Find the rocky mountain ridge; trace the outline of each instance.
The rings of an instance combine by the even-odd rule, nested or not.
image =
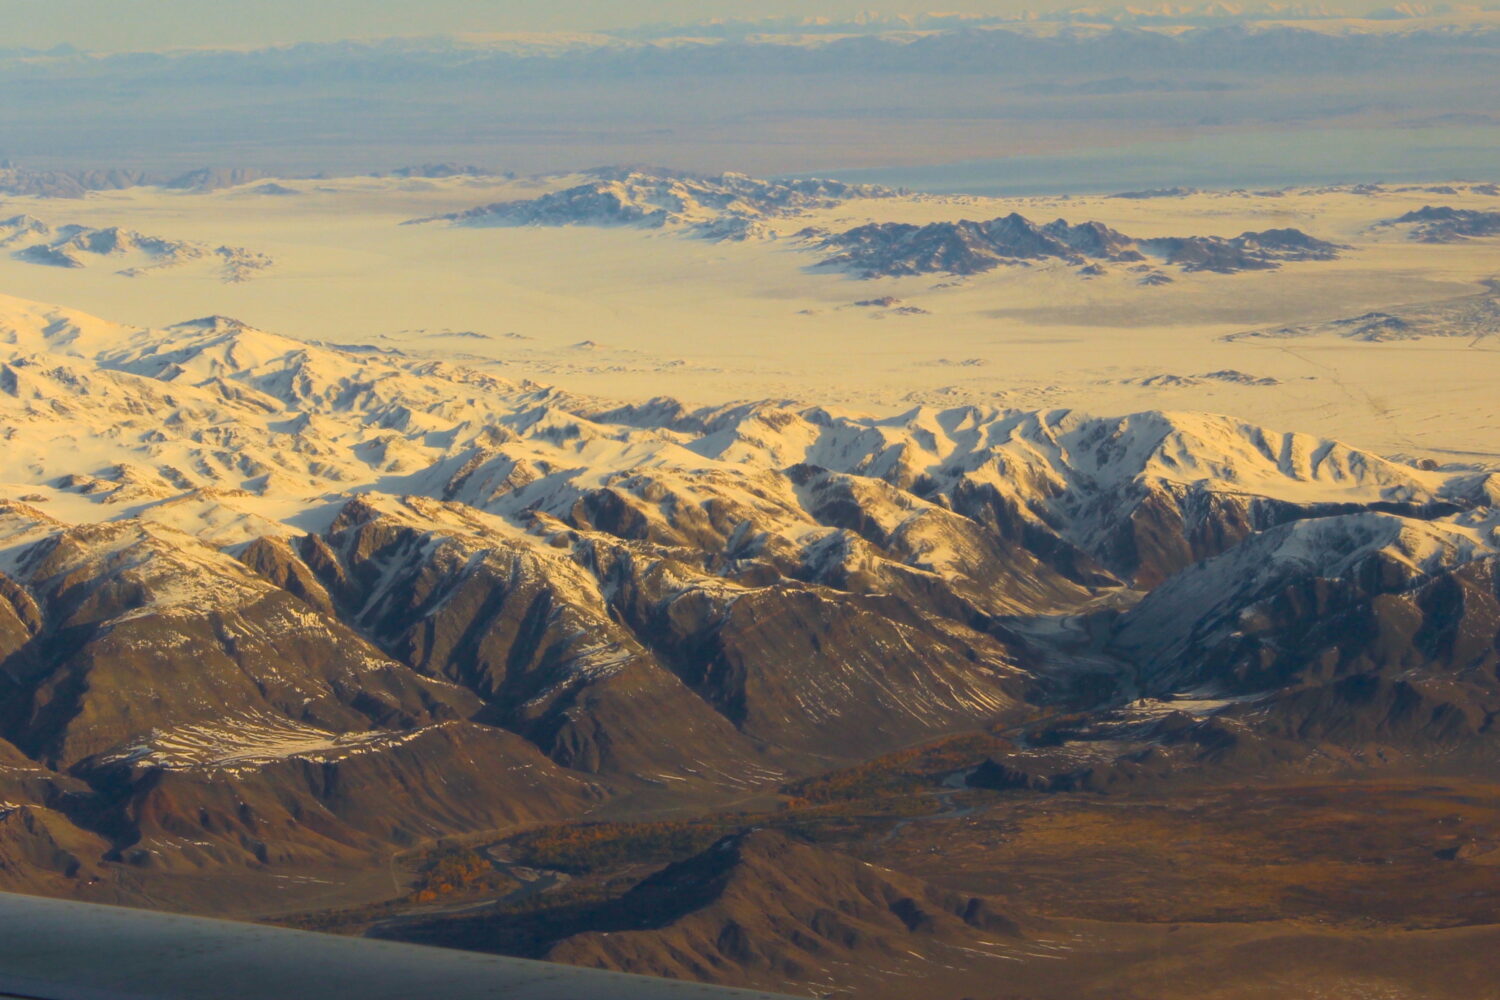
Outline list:
[[[77,170],[28,168],[7,162],[0,165],[0,193],[12,196],[73,199],[86,197],[93,192],[119,190],[148,185],[158,185],[171,190],[194,191],[209,191],[246,184],[266,176],[262,171],[247,167],[214,168],[206,167],[182,173],[159,172],[118,168]]]
[[[936,273],[974,275],[1008,265],[1057,260],[1097,274],[1100,261],[1137,265],[1134,270],[1166,279],[1144,262],[1150,257],[1182,270],[1224,273],[1274,269],[1286,262],[1336,260],[1348,247],[1320,240],[1292,227],[1245,233],[1229,238],[1207,236],[1135,239],[1094,220],[1073,224],[1062,218],[1040,225],[1017,213],[984,221],[963,220],[922,223],[871,222],[839,233],[814,226],[792,233],[773,224],[856,200],[877,202],[904,194],[889,188],[827,180],[766,181],[735,174],[706,177],[659,169],[606,168],[590,172],[592,180],[531,198],[495,203],[459,212],[411,220],[407,224],[442,223],[459,226],[621,226],[672,231],[713,241],[740,241],[794,236],[804,248],[824,255],[819,266],[847,270],[865,278]]]
[[[442,221],[465,226],[603,226],[626,225],[648,228],[681,228],[699,238],[738,241],[769,236],[765,221],[832,207],[852,199],[893,198],[899,193],[889,188],[821,179],[768,181],[737,174],[702,176],[660,169],[603,168],[589,172],[586,182],[531,199],[493,203],[461,212],[415,220],[411,223]]]
[[[1061,218],[1041,226],[1014,212],[1008,216],[978,223],[966,220],[919,225],[903,223],[873,223],[841,233],[806,233],[819,249],[835,251],[822,262],[826,266],[850,270],[864,278],[940,273],[972,275],[1007,266],[1054,259],[1075,266],[1101,261],[1139,264],[1150,256],[1186,272],[1207,271],[1221,273],[1273,269],[1288,261],[1323,261],[1337,259],[1345,248],[1310,236],[1293,228],[1244,233],[1234,238],[1202,237],[1135,239],[1097,222],[1072,224]]]
[[[144,331],[42,304],[0,299],[0,658],[5,800],[27,813],[27,835],[75,845],[48,875],[113,864],[168,873],[351,858],[414,841],[577,815],[619,796],[734,796],[965,728],[1022,721],[1053,699],[1251,695],[1308,690],[1308,664],[1271,662],[1281,632],[1327,624],[1281,593],[1333,592],[1351,621],[1386,599],[1433,609],[1458,587],[1464,636],[1484,632],[1484,568],[1496,550],[1497,478],[1481,470],[1416,468],[1334,442],[1208,414],[1149,412],[1109,418],[969,407],[876,417],[760,402],[693,409],[670,399],[622,405],[395,352],[308,345],[220,316]],[[1429,646],[1431,622],[1326,680],[1386,684],[1390,664]],[[1465,640],[1431,672],[1461,671],[1472,694],[1443,696],[1471,720],[1491,702]],[[1079,649],[1069,637],[1083,618],[1108,635],[1109,649]],[[1450,745],[1486,746],[1478,723]],[[1265,615],[1265,637],[1246,639],[1253,616]],[[1296,711],[1328,718],[1309,693]]]

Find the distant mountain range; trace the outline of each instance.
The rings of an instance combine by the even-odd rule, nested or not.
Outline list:
[[[1234,238],[1202,237],[1135,239],[1095,221],[1072,224],[1062,218],[1041,226],[1015,213],[984,222],[948,221],[925,224],[871,223],[838,233],[810,227],[792,234],[807,247],[825,253],[821,264],[869,277],[938,273],[973,275],[1004,265],[1055,259],[1090,268],[1088,275],[1103,273],[1097,261],[1131,264],[1149,284],[1171,280],[1146,262],[1148,256],[1187,271],[1235,272],[1279,267],[1282,262],[1334,260],[1347,248],[1290,228],[1244,233]],[[463,226],[623,226],[677,230],[688,236],[724,241],[776,238],[780,233],[768,224],[855,201],[877,201],[908,194],[889,188],[827,180],[764,181],[737,174],[697,175],[655,169],[607,168],[590,172],[593,179],[536,197],[485,205],[460,212],[413,220],[409,224],[440,222]]]
[[[267,172],[251,167],[204,167],[181,173],[144,171],[113,168],[72,170],[29,168],[6,161],[0,164],[0,194],[22,197],[58,198],[81,198],[95,192],[154,186],[173,191],[206,193],[245,186],[267,178]],[[405,178],[428,178],[510,176],[485,168],[467,164],[433,163],[396,168],[381,175]],[[268,183],[253,189],[258,193],[282,194],[296,193],[280,184]]]
[[[832,207],[852,199],[880,199],[897,197],[901,192],[885,187],[819,179],[768,181],[737,174],[710,176],[658,169],[619,168],[590,170],[584,183],[534,198],[491,204],[460,212],[411,221],[415,223],[441,221],[470,226],[540,225],[545,226],[589,225],[594,226],[629,225],[648,228],[685,227],[694,235],[717,240],[744,240],[768,234],[761,223],[768,219],[792,217],[814,210]]]
[[[93,191],[119,190],[146,185],[158,185],[169,189],[189,191],[209,191],[245,184],[265,176],[262,172],[251,168],[201,168],[179,174],[167,174],[124,169],[74,170],[32,169],[6,163],[0,165],[0,193],[18,196],[61,198],[79,198]]]
[[[19,215],[0,221],[0,248],[19,260],[38,265],[63,268],[82,268],[97,262],[107,262],[125,277],[140,277],[157,271],[199,263],[212,264],[225,282],[245,281],[272,265],[271,257],[241,247],[219,246],[147,235],[117,227],[98,228],[75,224],[54,226],[30,215]]]
[[[1290,228],[1246,233],[1230,239],[1215,237],[1156,238],[1138,241],[1096,222],[1072,224],[1062,219],[1040,226],[1017,214],[984,222],[942,222],[923,225],[888,223],[867,225],[842,233],[816,237],[819,246],[838,251],[823,261],[828,266],[848,268],[865,277],[942,273],[966,275],[989,271],[1001,265],[1055,259],[1082,266],[1089,260],[1136,264],[1147,280],[1166,277],[1142,263],[1148,255],[1187,271],[1209,271],[1224,273],[1277,268],[1284,261],[1335,260],[1344,248]],[[1088,274],[1103,273],[1094,264]]]

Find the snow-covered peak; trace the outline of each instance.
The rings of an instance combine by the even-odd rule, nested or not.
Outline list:
[[[887,188],[819,179],[767,181],[732,172],[712,177],[637,168],[603,168],[586,174],[581,183],[531,199],[493,203],[462,212],[413,221],[418,222],[444,221],[467,226],[507,226],[626,225],[647,228],[692,227],[697,236],[718,240],[744,240],[769,235],[761,220],[795,216],[857,198],[887,198],[897,193]]]
[[[982,524],[995,516],[1016,520],[1016,530],[1055,536],[1119,573],[1133,574],[1143,556],[1120,538],[1143,505],[1167,505],[1192,522],[1197,496],[1238,507],[1238,534],[1285,519],[1284,507],[1335,510],[1377,504],[1408,513],[1445,503],[1454,510],[1489,506],[1484,482],[1407,466],[1331,440],[1267,429],[1224,415],[1155,411],[1105,418],[1067,410],[1022,411],[980,407],[918,408],[889,417],[765,402],[692,409],[667,398],[626,406],[393,352],[303,343],[224,317],[206,317],[158,330],[130,328],[50,306],[3,298],[0,302],[0,332],[11,348],[0,360],[0,416],[4,416],[3,495],[54,511],[64,522],[146,517],[228,545],[269,532],[300,530],[312,512],[355,494],[388,494],[464,504],[528,531],[536,515],[689,545],[742,549],[752,537],[761,551],[799,552],[845,522],[801,486],[817,470],[879,482],[896,490],[847,488],[847,499],[883,540],[923,537],[902,559],[924,566],[916,551],[968,551],[973,541],[932,537],[936,520],[916,508],[935,504]],[[921,530],[901,524],[925,516]]]
[[[92,357],[114,345],[121,344],[138,331],[133,328],[96,317],[77,310],[35,302],[0,293],[0,357],[13,357],[26,354],[49,353],[79,357]]]

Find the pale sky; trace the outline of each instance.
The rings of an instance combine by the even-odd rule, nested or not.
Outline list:
[[[757,18],[792,15],[846,17],[865,11],[896,13],[935,9],[963,13],[1000,14],[1085,6],[1086,0],[871,0],[0,0],[0,48],[15,46],[46,48],[65,42],[87,49],[110,51],[195,46],[238,46],[384,36],[507,31],[574,31],[628,27],[657,22],[686,22],[716,17]],[[1356,0],[1342,5],[1357,9],[1370,6],[1375,0]]]
[[[726,17],[754,18],[790,15],[849,16],[869,9],[887,13],[929,9],[923,0],[895,3],[866,0],[643,0],[0,0],[0,22],[6,26],[0,46],[50,47],[64,41],[86,49],[111,50],[210,45],[250,45],[377,36],[472,32],[581,30]],[[1075,5],[1082,0],[942,0],[934,7],[970,13],[997,13]]]

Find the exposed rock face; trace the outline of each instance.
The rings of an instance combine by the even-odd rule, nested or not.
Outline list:
[[[1500,706],[1500,580],[1495,559],[1467,533],[1388,515],[1361,513],[1287,525],[1251,539],[1233,551],[1204,562],[1155,591],[1121,620],[1116,647],[1142,667],[1142,683],[1150,690],[1192,691],[1227,700],[1214,714],[1227,723],[1251,726],[1259,739],[1283,741],[1282,757],[1325,743],[1399,758],[1412,754],[1473,756],[1492,741],[1488,721]]]
[[[1279,228],[1267,230],[1246,232],[1235,238],[1248,250],[1278,260],[1332,260],[1339,256],[1338,251],[1348,248],[1315,238],[1295,228]]]
[[[1093,221],[1070,225],[1065,219],[1058,219],[1040,228],[1046,233],[1084,256],[1119,261],[1139,261],[1142,256],[1133,248],[1131,239],[1101,223]]]
[[[1142,241],[1143,250],[1187,271],[1211,271],[1220,273],[1272,269],[1287,261],[1323,261],[1336,259],[1344,247],[1314,238],[1296,229],[1276,229],[1260,232],[1247,232],[1231,239],[1211,237],[1163,238]]]
[[[960,221],[917,225],[901,223],[874,223],[824,238],[821,245],[835,252],[824,260],[824,265],[850,269],[866,277],[933,273],[980,274],[1007,263],[1056,258],[1079,264],[1086,257],[1125,261],[1142,259],[1129,238],[1096,222],[1072,225],[1061,219],[1042,227],[1017,214],[984,222]]]
[[[838,589],[790,577],[777,582],[771,566],[760,566],[756,583],[727,581],[683,559],[679,545],[634,544],[599,528],[566,531],[556,538],[573,549],[572,557],[477,530],[435,535],[402,518],[367,509],[347,509],[326,538],[303,544],[333,593],[388,650],[417,669],[459,683],[487,700],[484,717],[529,736],[562,763],[590,771],[733,779],[768,749],[845,756],[910,740],[929,728],[1003,712],[1024,689],[1007,646],[963,621],[975,613],[957,597],[919,586],[909,600],[848,593],[849,580],[830,563],[822,572],[838,576]],[[594,507],[591,519],[598,522],[609,508]],[[360,580],[374,581],[380,590],[361,590]],[[943,619],[941,609],[960,615],[959,622]]]
[[[446,162],[411,165],[402,167],[389,171],[389,176],[405,178],[435,179],[440,178],[459,177],[514,176],[510,174],[498,174],[493,170],[477,165]]]
[[[313,572],[284,539],[272,536],[253,539],[240,554],[239,558],[247,567],[276,586],[298,598],[314,610],[329,615],[336,614],[332,598]]]
[[[240,712],[278,714],[335,730],[366,729],[376,724],[413,725],[464,714],[469,706],[459,692],[424,681],[390,660],[335,619],[320,614],[185,535],[122,524],[81,527],[63,531],[32,547],[23,563],[29,589],[40,596],[46,627],[25,646],[22,669],[10,671],[27,693],[8,700],[9,736],[52,766],[66,767],[120,744],[146,725],[169,728],[217,719],[228,705]]]
[[[1022,939],[1023,931],[994,899],[951,892],[829,851],[801,844],[773,831],[758,831],[723,839],[701,854],[651,875],[618,900],[549,924],[542,920],[527,928],[507,925],[504,918],[431,922],[402,930],[402,937],[525,954],[578,965],[709,982],[785,990],[790,983],[809,988],[824,981],[823,969],[846,962],[855,981],[902,974],[983,944],[988,953]]]
[[[99,878],[99,861],[110,849],[105,838],[79,828],[57,811],[36,805],[7,803],[0,811],[0,871],[8,891],[22,890],[44,895],[64,891],[67,883]]]
[[[561,763],[591,771],[654,776],[739,778],[757,754],[750,743],[692,693],[612,612],[597,581],[568,559],[477,531],[436,534],[373,510],[347,509],[326,539],[304,543],[343,606],[393,652],[418,670],[463,686],[484,700],[483,718],[527,735]]]
[[[702,855],[668,868],[635,887],[619,902],[623,912],[640,914],[651,931],[580,932],[547,949],[548,959],[617,970],[728,983],[751,983],[767,987],[790,980],[811,980],[829,960],[899,965],[904,953],[930,948],[935,940],[951,944],[1021,934],[1019,927],[990,900],[938,890],[922,882],[791,841],[778,833],[760,831],[721,841]]]
[[[1393,605],[1382,614],[1376,608],[1391,601],[1420,607],[1419,593],[1445,579],[1456,585],[1453,572],[1478,573],[1490,564],[1487,545],[1462,529],[1380,513],[1360,513],[1293,522],[1262,533],[1218,557],[1200,563],[1150,594],[1122,620],[1118,642],[1136,658],[1157,664],[1154,677],[1189,687],[1211,682],[1228,693],[1249,693],[1283,685],[1306,669],[1328,680],[1339,672],[1336,663],[1322,660],[1329,648],[1340,647],[1338,659],[1353,663],[1373,654],[1372,668],[1389,655],[1399,664],[1412,616]],[[1395,632],[1380,636],[1341,618],[1345,609],[1370,616],[1366,624]],[[1442,658],[1427,656],[1426,666],[1438,668]],[[1381,644],[1406,635],[1392,650]],[[1293,628],[1312,630],[1308,635],[1294,634]],[[1333,630],[1320,640],[1317,629]],[[1459,612],[1462,605],[1450,605],[1446,611]],[[1457,619],[1443,627],[1461,627]]]
[[[1087,261],[1139,262],[1148,254],[1188,271],[1213,271],[1225,273],[1278,267],[1284,261],[1332,260],[1345,248],[1312,237],[1292,228],[1245,233],[1230,240],[1217,237],[1161,238],[1137,241],[1098,222],[1071,224],[1062,219],[1040,226],[1015,213],[985,222],[962,221],[925,224],[875,223],[821,238],[818,246],[835,252],[822,263],[850,270],[866,278],[934,273],[978,274],[1000,266],[1055,259],[1079,266]]]
[[[1254,375],[1234,369],[1224,369],[1215,371],[1188,375],[1165,373],[1128,378],[1121,381],[1130,384],[1152,387],[1179,387],[1194,386],[1216,382],[1246,386],[1272,386],[1281,384],[1281,380],[1271,377]]]
[[[239,167],[204,167],[174,177],[164,182],[163,186],[170,189],[206,192],[247,184],[265,177],[263,172],[255,168]]]
[[[1002,266],[1055,259],[1081,266],[1090,261],[1140,262],[1148,253],[1187,271],[1231,272],[1275,268],[1287,261],[1333,260],[1346,248],[1289,228],[1245,233],[1231,239],[1215,237],[1162,238],[1138,241],[1093,220],[1075,224],[1061,218],[1042,226],[1014,213],[986,221],[965,220],[925,224],[872,223],[839,233],[810,229],[798,234],[826,254],[821,265],[849,270],[866,278],[939,273],[974,275]],[[764,223],[851,200],[889,197],[897,193],[885,188],[822,180],[764,181],[733,174],[707,178],[661,171],[608,170],[595,172],[597,179],[532,199],[503,202],[414,222],[445,221],[456,225],[628,226],[681,229],[706,239],[739,241],[775,235]]]
[[[1388,226],[1409,226],[1409,238],[1427,243],[1455,243],[1470,239],[1500,235],[1500,213],[1440,206],[1425,206],[1382,224]]]
[[[59,843],[93,847],[65,872],[71,879],[107,857],[165,870],[334,860],[425,838],[576,814],[602,790],[558,768],[522,739],[494,728],[457,721],[477,713],[480,701],[457,686],[422,677],[384,654],[318,605],[329,599],[275,540],[256,546],[262,565],[285,572],[288,590],[276,587],[235,561],[181,533],[126,523],[55,529],[37,512],[14,507],[6,514],[11,530],[40,526],[45,534],[17,558],[21,580],[0,580],[0,636],[5,674],[4,735],[32,756],[15,751],[3,774],[5,800],[61,812],[14,828]]]
[[[1177,186],[1168,188],[1148,189],[1115,193],[1111,197],[1119,199],[1138,200],[1185,197],[1197,193],[1197,188]]]

